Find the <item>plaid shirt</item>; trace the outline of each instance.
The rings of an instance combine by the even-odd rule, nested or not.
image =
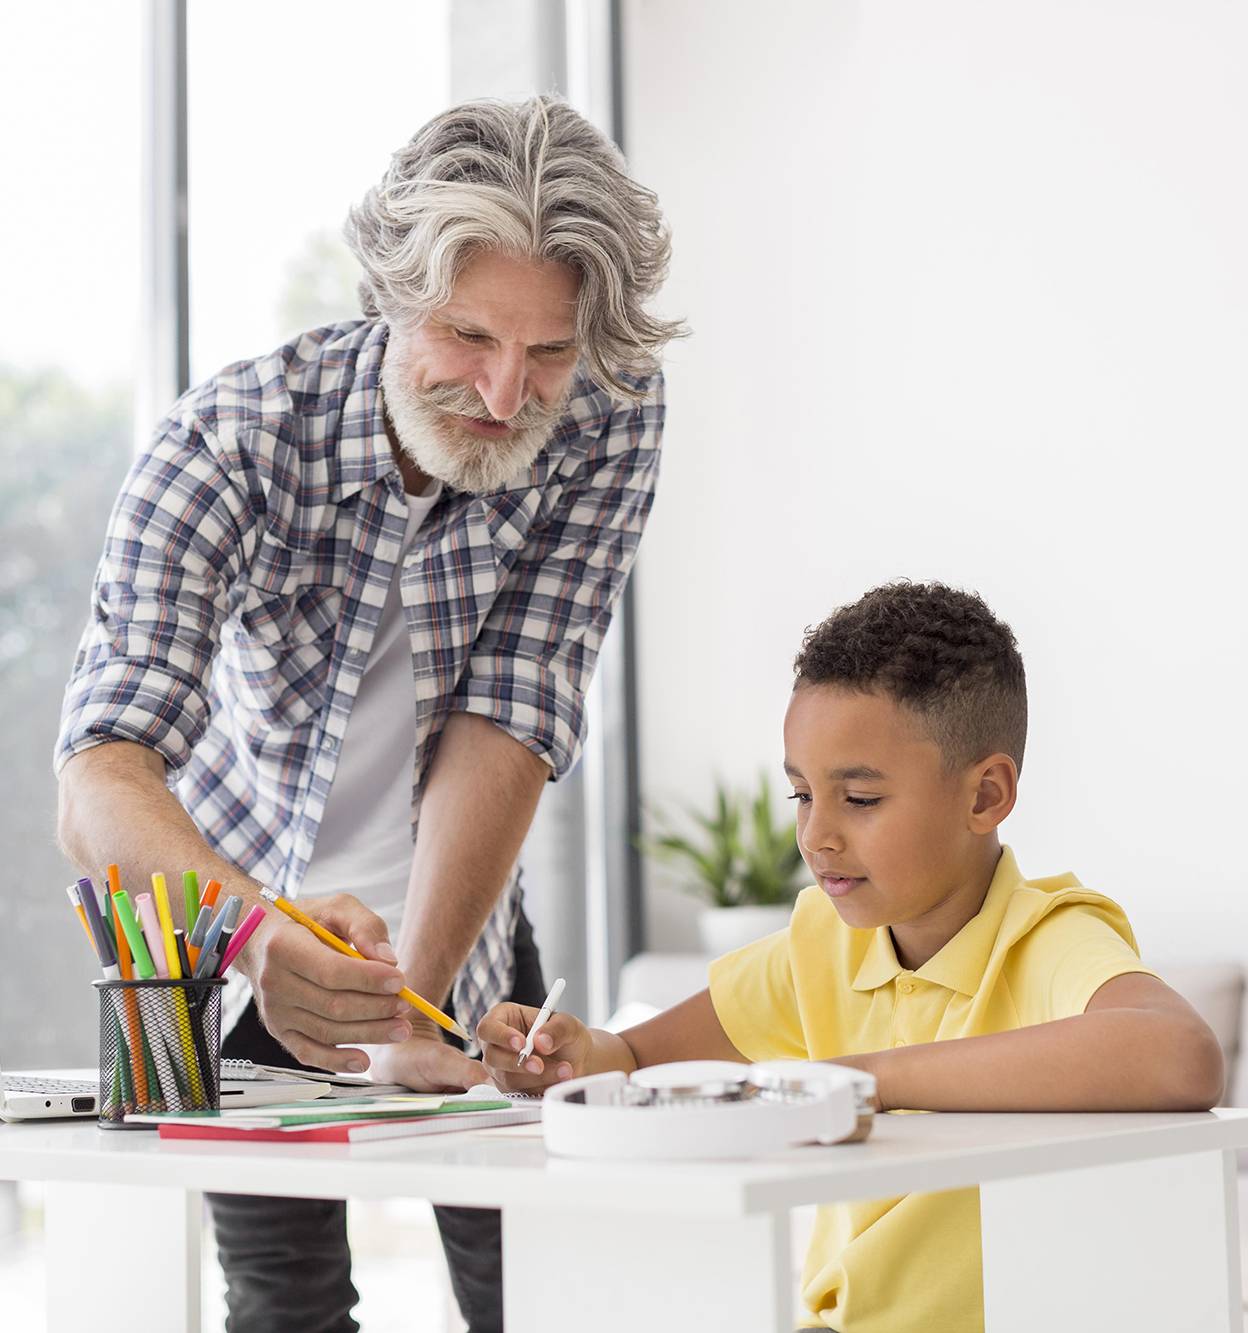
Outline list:
[[[259,360],[236,363],[178,401],[130,472],[111,517],[85,629],[65,696],[55,764],[104,741],[129,739],[162,755],[182,803],[218,854],[293,897],[311,858],[351,711],[400,553],[408,516],[402,481],[385,432],[379,376],[388,331],[382,323],[356,322],[315,330]],[[476,497],[446,488],[417,534],[404,579],[418,582],[416,604],[404,610],[411,644],[416,727],[412,822],[414,839],[423,783],[441,728],[452,710],[484,715],[547,762],[557,778],[575,765],[585,734],[584,702],[597,654],[636,552],[656,484],[664,409],[660,374],[640,406],[620,406],[578,374],[565,416],[533,466],[498,493]],[[454,984],[455,1011],[469,1029],[511,989],[518,880],[514,872]]]

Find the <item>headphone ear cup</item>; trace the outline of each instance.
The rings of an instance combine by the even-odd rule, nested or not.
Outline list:
[[[645,1071],[645,1089],[618,1072],[577,1079],[547,1089],[544,1099],[543,1134],[548,1152],[555,1155],[603,1160],[744,1160],[805,1143],[831,1143],[867,1137],[872,1117],[861,1115],[861,1104],[872,1105],[875,1081],[843,1066],[782,1060],[749,1067],[747,1074],[750,1096],[721,1102],[697,1094],[689,1079],[690,1065],[655,1066]],[[656,1086],[679,1089],[685,1099],[637,1102],[629,1094],[650,1091]]]

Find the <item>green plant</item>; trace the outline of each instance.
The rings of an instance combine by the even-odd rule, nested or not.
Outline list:
[[[800,887],[802,860],[792,825],[785,821],[775,822],[770,786],[765,775],[760,775],[759,787],[752,799],[732,792],[721,783],[716,783],[712,813],[706,814],[687,808],[688,816],[706,836],[696,841],[669,830],[641,841],[642,849],[658,860],[682,866],[692,873],[692,883],[684,885],[719,907],[790,904]]]

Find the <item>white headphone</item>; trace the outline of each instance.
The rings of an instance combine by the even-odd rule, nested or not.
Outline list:
[[[876,1080],[871,1075],[833,1064],[780,1060],[747,1065],[722,1061],[695,1061],[651,1066],[627,1075],[615,1072],[575,1079],[545,1090],[542,1133],[548,1151],[555,1155],[606,1160],[707,1160],[757,1157],[802,1143],[830,1143],[867,1138],[872,1124]]]

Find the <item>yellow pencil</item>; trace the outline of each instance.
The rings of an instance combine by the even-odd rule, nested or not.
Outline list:
[[[261,895],[291,919],[308,929],[323,942],[344,955],[366,961],[365,956],[352,946],[335,935],[270,888],[262,887]],[[459,1037],[466,1043],[472,1042],[469,1034],[452,1018],[406,986],[398,992],[400,997],[444,1029]]]

